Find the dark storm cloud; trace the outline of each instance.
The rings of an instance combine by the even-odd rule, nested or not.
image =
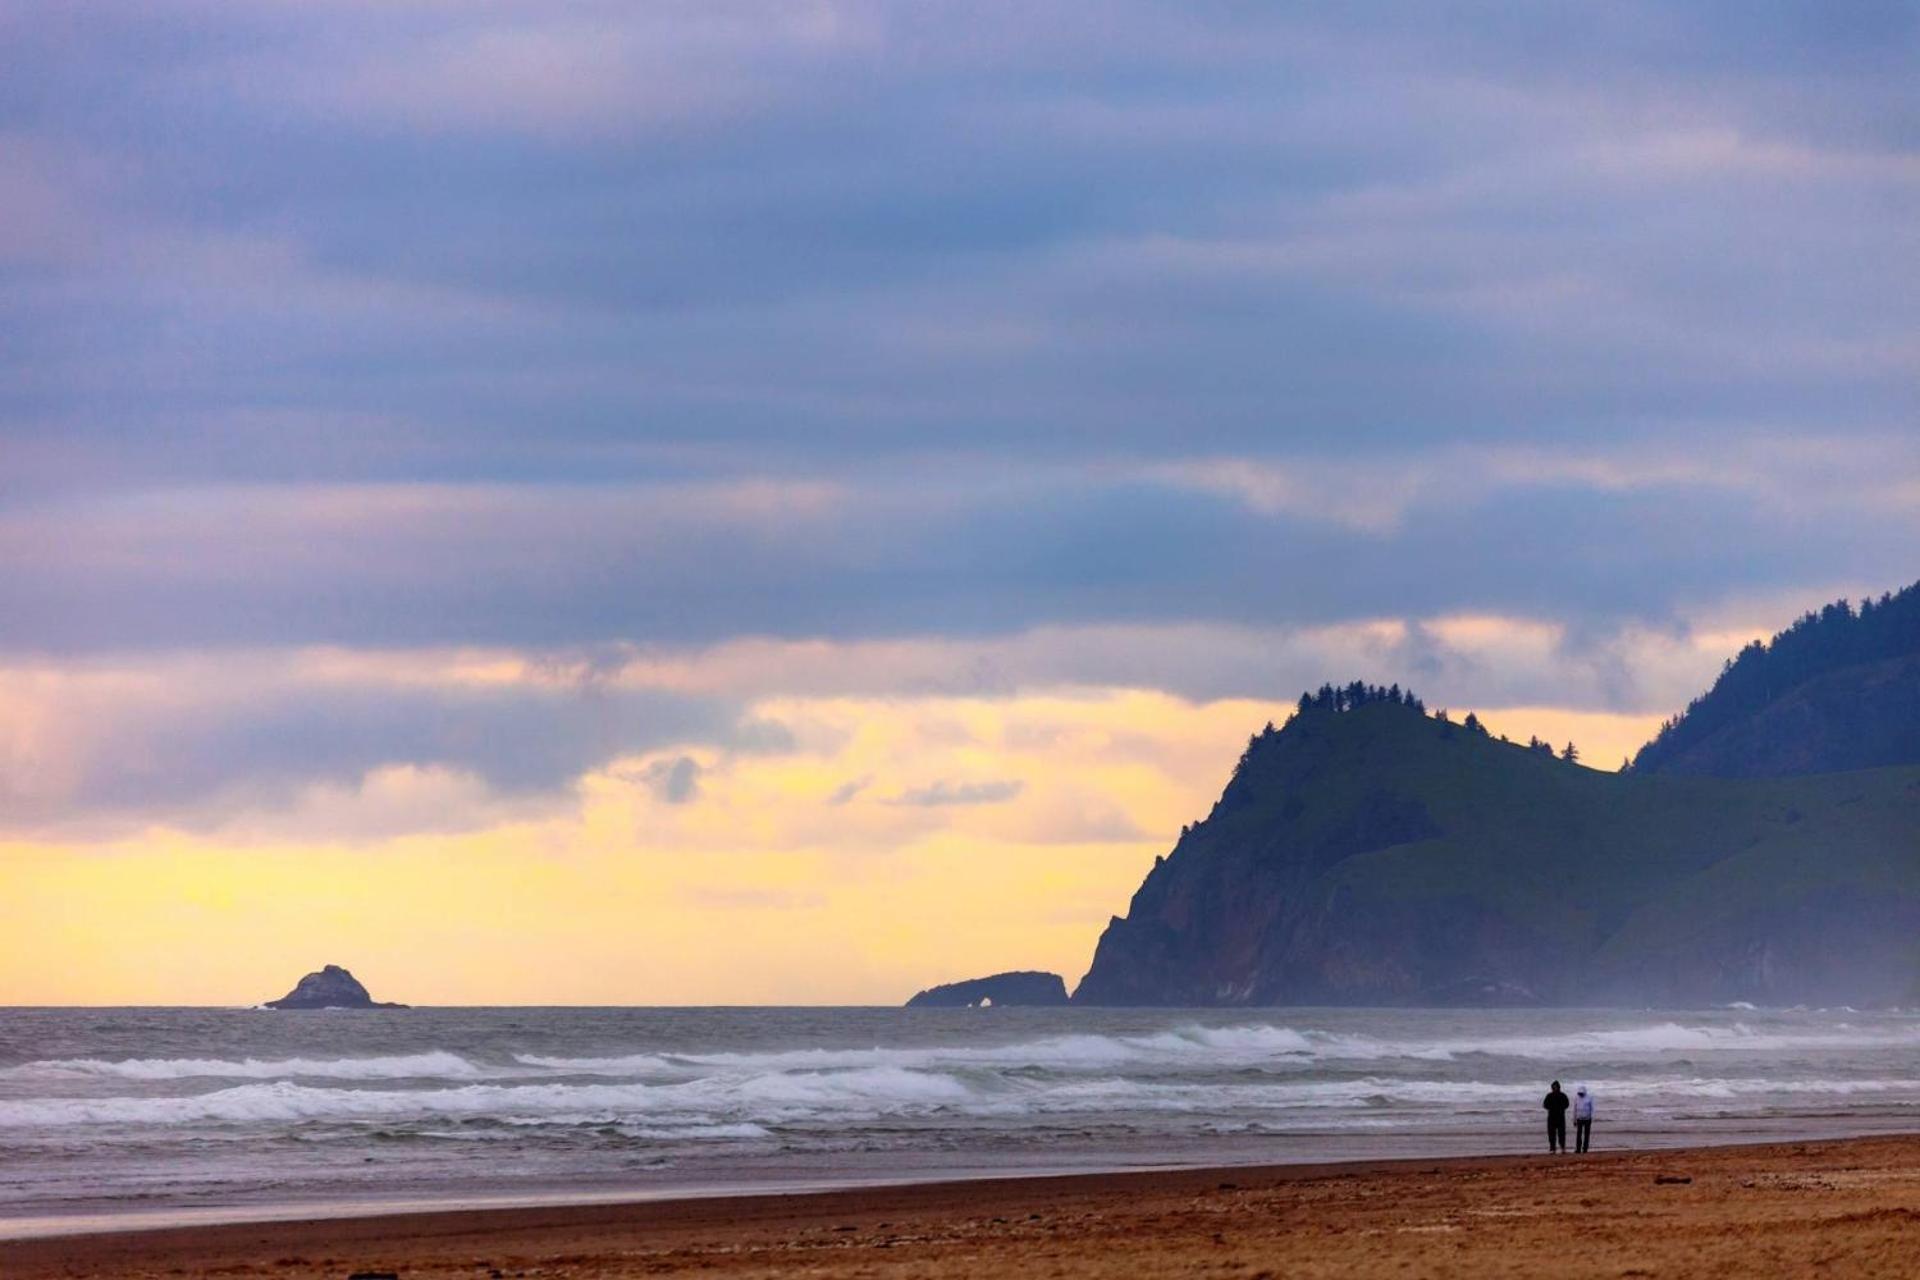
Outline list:
[[[559,792],[584,772],[623,754],[691,740],[745,750],[765,749],[765,735],[724,700],[609,688],[464,688],[312,679],[310,673],[284,672],[269,681],[237,678],[215,666],[89,701],[80,689],[55,702],[59,712],[89,717],[68,730],[77,739],[61,749],[74,760],[55,786],[36,786],[31,758],[0,757],[0,829],[15,831],[70,827],[83,816],[108,825],[124,819],[162,820],[190,827],[219,823],[236,810],[289,805],[316,784],[352,790],[372,771],[399,765],[448,770],[475,778],[497,797],[531,797]],[[681,759],[662,777],[665,799],[681,803],[697,789],[697,765]],[[460,824],[461,815],[443,814],[435,821]]]
[[[404,4],[0,6],[0,650],[16,658],[321,645],[701,646],[739,637],[997,637],[1043,628],[1191,624],[1256,628],[1487,611],[1566,624],[1569,662],[1587,662],[1630,624],[1672,627],[1714,602],[1914,578],[1920,396],[1920,24],[1910,3],[1273,8],[1220,4]],[[267,779],[343,778],[386,761],[447,762],[504,789],[546,787],[655,736],[653,710],[613,713],[416,701],[310,704],[291,686],[239,719],[189,723],[181,760],[151,779],[121,768],[80,789],[97,804],[168,804],[247,768]],[[726,713],[666,708],[657,720],[693,742],[724,739]],[[1168,654],[1163,686],[1215,690]]]
[[[1913,409],[1914,27],[1906,8],[1602,6],[1545,17],[1387,5],[1262,17],[1202,6],[931,7],[718,5],[552,10],[536,6],[14,10],[7,30],[24,73],[2,91],[22,177],[50,193],[5,298],[12,427],[57,479],[492,478],[845,464],[850,456],[954,450],[1065,456],[1405,446],[1445,438],[1629,436],[1678,418],[1882,426]],[[312,436],[365,436],[369,419],[385,424],[369,447],[328,449]]]
[[[689,486],[273,491],[36,508],[0,517],[0,545],[19,565],[0,584],[0,638],[15,649],[185,648],[326,644],[560,646],[628,641],[698,647],[739,635],[835,637],[1002,634],[1035,625],[1179,620],[1254,625],[1313,625],[1351,618],[1483,612],[1600,624],[1609,620],[1670,621],[1703,602],[1790,586],[1816,591],[1837,580],[1898,584],[1910,577],[1917,518],[1908,494],[1873,477],[1874,465],[1911,467],[1907,449],[1871,454],[1817,488],[1805,472],[1783,478],[1805,490],[1786,498],[1680,481],[1609,490],[1559,479],[1506,480],[1489,490],[1439,478],[1370,525],[1348,523],[1346,503],[1373,519],[1364,471],[1306,472],[1311,509],[1262,511],[1215,492],[1144,478],[1030,475],[1001,487],[920,476],[861,487]],[[113,629],[117,618],[138,619],[137,635]]]

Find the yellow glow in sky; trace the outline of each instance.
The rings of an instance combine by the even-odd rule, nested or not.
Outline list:
[[[380,997],[419,1003],[895,1003],[930,983],[1006,967],[1054,968],[1077,980],[1096,936],[1180,826],[1206,810],[1249,731],[1275,711],[1252,703],[1192,704],[1158,694],[1114,692],[1066,698],[770,701],[756,712],[793,733],[795,750],[724,757],[693,752],[698,782],[675,804],[659,783],[678,753],[619,760],[580,781],[572,812],[470,832],[328,843],[254,834],[160,832],[101,846],[0,845],[0,1003],[251,1003],[278,995],[302,973],[328,961],[348,965]],[[354,828],[354,805],[403,806],[409,787],[440,795],[448,780],[423,771],[389,771],[353,793],[333,793],[307,805],[333,805],[335,827]]]
[[[381,998],[418,1003],[896,1003],[931,983],[1011,968],[1054,969],[1076,982],[1109,915],[1121,913],[1151,861],[1212,804],[1249,734],[1287,708],[1248,701],[1192,703],[1165,694],[1116,690],[1000,699],[779,699],[756,704],[754,715],[784,727],[793,745],[766,754],[669,751],[618,760],[582,779],[565,809],[464,832],[315,842],[268,821],[199,834],[158,830],[105,845],[0,845],[0,1003],[250,1004],[279,995],[302,973],[329,962],[347,965]],[[301,823],[344,832],[378,828],[381,815],[462,808],[474,794],[471,780],[405,767],[372,775],[356,790],[316,791],[300,804]],[[1646,738],[1651,720],[1529,708],[1480,712],[1493,731],[1577,738],[1598,764]]]

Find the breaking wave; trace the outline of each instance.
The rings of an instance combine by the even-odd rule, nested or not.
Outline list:
[[[420,1010],[405,1020],[238,1018],[212,1011],[23,1012],[0,1023],[0,1219],[82,1197],[227,1197],[413,1194],[421,1187],[499,1188],[757,1186],[822,1176],[882,1180],[988,1169],[1009,1171],[1533,1149],[1546,1080],[1590,1086],[1611,1146],[1909,1131],[1920,1117],[1920,1017],[1898,1012],[1720,1010],[1662,1014],[1565,1011],[1288,1011],[1271,1015],[1136,1011],[1027,1010],[920,1017],[875,1010]]]
[[[138,1081],[241,1078],[266,1080],[299,1078],[356,1080],[431,1079],[480,1078],[487,1070],[457,1054],[443,1050],[408,1055],[331,1059],[226,1059],[180,1058],[108,1060],[85,1058],[40,1060],[0,1070],[0,1079],[43,1077],[102,1077]]]
[[[712,1078],[736,1082],[758,1078],[804,1081],[870,1079],[922,1088],[924,1078],[952,1071],[1095,1073],[1158,1075],[1194,1070],[1273,1069],[1288,1071],[1394,1061],[1442,1063],[1482,1056],[1599,1067],[1618,1061],[1644,1062],[1674,1055],[1920,1048],[1920,1022],[1880,1028],[1835,1024],[1816,1031],[1771,1030],[1740,1023],[1712,1026],[1666,1021],[1643,1026],[1537,1036],[1391,1038],[1271,1025],[1182,1026],[1140,1035],[1072,1034],[990,1044],[823,1047],[756,1051],[566,1055],[515,1053],[493,1064],[448,1050],[366,1057],[46,1059],[0,1069],[0,1080],[22,1085],[37,1080],[158,1082],[237,1079],[266,1082],[497,1081],[510,1092],[529,1080],[586,1076],[667,1086]]]
[[[886,1066],[834,1071],[777,1071],[712,1075],[681,1082],[472,1084],[436,1089],[329,1088],[289,1081],[250,1083],[187,1096],[0,1100],[0,1129],[91,1125],[152,1126],[206,1124],[259,1125],[469,1118],[505,1124],[596,1125],[664,1122],[682,1126],[803,1127],[931,1118],[1094,1120],[1117,1115],[1330,1111],[1396,1106],[1437,1113],[1490,1106],[1515,1109],[1535,1104],[1531,1084],[1368,1075],[1339,1079],[1231,1079],[1166,1081],[1105,1075],[1040,1079],[1014,1072],[916,1070]],[[1672,1103],[1767,1096],[1821,1095],[1837,1097],[1913,1092],[1916,1081],[1896,1078],[1848,1080],[1660,1076],[1612,1082],[1598,1092],[1603,1099]]]
[[[1173,1067],[1198,1062],[1252,1066],[1275,1061],[1371,1062],[1385,1060],[1450,1061],[1476,1054],[1543,1061],[1597,1061],[1669,1053],[1740,1052],[1920,1046],[1920,1024],[1896,1029],[1839,1028],[1817,1032],[1769,1032],[1744,1025],[1690,1026],[1671,1021],[1640,1027],[1529,1037],[1396,1039],[1258,1024],[1218,1027],[1188,1026],[1137,1036],[1073,1035],[980,1046],[829,1048],[743,1053],[644,1054],[568,1057],[515,1054],[522,1066],[586,1075],[652,1076],[698,1069],[827,1070],[880,1066],[928,1069],[959,1065],[1014,1066],[1067,1070]]]

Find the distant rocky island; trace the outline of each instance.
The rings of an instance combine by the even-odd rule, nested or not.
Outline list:
[[[280,1010],[357,1009],[401,1009],[409,1007],[400,1003],[374,1001],[367,990],[347,969],[330,964],[317,971],[306,974],[286,996],[266,1002],[265,1007]]]
[[[1914,1004],[1920,995],[1920,584],[1857,607],[1838,601],[1730,660],[1718,682],[1617,774],[1580,766],[1576,751],[1494,737],[1470,715],[1457,722],[1404,690],[1356,683],[1305,694],[1286,724],[1254,734],[1214,808],[1154,864],[1124,915],[1111,920],[1072,1002],[1096,1005],[1503,1005]]]
[[[917,993],[907,1003],[907,1008],[1014,1007],[1066,1006],[1070,1001],[1063,977],[1055,973],[1036,971],[1011,971],[980,978],[939,985]]]

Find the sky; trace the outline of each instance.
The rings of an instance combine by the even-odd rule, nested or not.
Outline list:
[[[0,999],[0,1003],[254,1003],[325,962],[347,964],[381,997],[424,1003],[894,1003],[930,983],[1015,967],[1083,973],[1099,931],[1185,824],[1204,815],[1249,735],[1322,680],[1396,682],[1522,739],[1536,732],[1611,768],[1710,682],[1730,653],[1821,602],[1920,579],[1920,6],[1910,3],[1487,4],[785,3],[0,3]]]

